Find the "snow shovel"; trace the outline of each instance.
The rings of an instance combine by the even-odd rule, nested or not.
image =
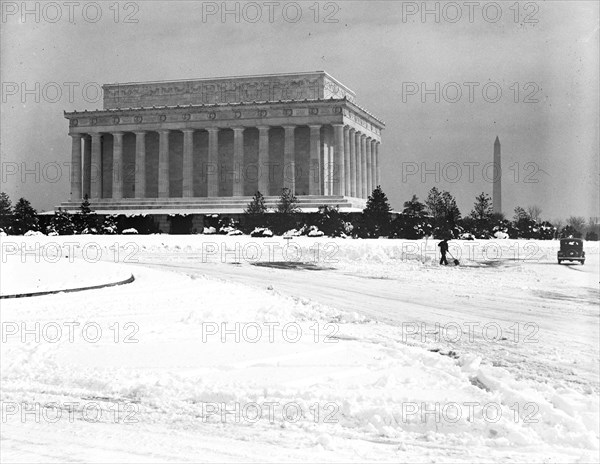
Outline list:
[[[458,266],[460,263],[458,259],[454,258],[452,254],[448,251],[447,252],[451,257],[452,258],[455,265]]]

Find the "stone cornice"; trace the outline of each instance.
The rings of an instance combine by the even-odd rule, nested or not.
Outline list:
[[[365,109],[354,102],[348,102],[348,105],[356,111],[357,110],[358,110],[359,114],[367,119],[372,119],[378,123],[377,126],[378,124],[379,129],[384,129],[385,127],[385,122],[380,119],[369,112]]]
[[[384,123],[356,104],[345,99],[337,99],[332,98],[315,100],[288,100],[245,103],[226,103],[191,105],[160,106],[150,107],[106,109],[64,112],[65,118],[69,120],[71,128],[97,126],[101,127],[137,124],[143,125],[147,123],[156,124],[166,123],[213,122],[224,120],[228,121],[254,119],[260,118],[266,121],[273,118],[294,118],[294,116],[314,117],[339,115],[360,122],[362,127],[373,126],[377,135],[385,127]]]

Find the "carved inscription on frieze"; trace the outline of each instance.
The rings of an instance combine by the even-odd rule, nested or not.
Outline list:
[[[105,86],[105,108],[123,108],[133,105],[147,107],[157,105],[174,106],[180,104],[220,104],[246,102],[265,101],[319,99],[322,92],[322,81],[317,77],[301,77],[295,78],[274,76],[262,79],[242,79],[218,80],[205,82],[197,81],[190,81],[178,83],[154,83],[118,86]]]

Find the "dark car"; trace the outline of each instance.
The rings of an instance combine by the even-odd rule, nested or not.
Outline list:
[[[583,266],[585,259],[585,253],[583,250],[583,239],[566,238],[560,239],[560,249],[557,254],[558,262],[560,264],[564,261],[580,261]]]

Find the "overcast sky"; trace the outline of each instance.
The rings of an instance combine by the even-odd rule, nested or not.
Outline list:
[[[382,186],[396,210],[415,192],[422,200],[433,185],[455,194],[463,216],[469,213],[478,192],[492,193],[491,170],[487,173],[482,168],[492,161],[494,139],[498,135],[502,144],[503,174],[503,211],[512,218],[514,206],[539,205],[544,219],[564,218],[571,215],[598,216],[599,2],[520,2],[480,2],[471,9],[464,2],[426,2],[432,12],[439,3],[439,22],[433,13],[421,16],[421,2],[372,1],[298,2],[240,4],[228,3],[232,13],[222,18],[219,2],[99,2],[99,9],[90,2],[80,2],[71,13],[65,3],[25,2],[32,11],[39,5],[39,14],[21,15],[21,2],[2,2],[1,45],[2,116],[1,121],[2,188],[15,201],[23,195],[39,210],[49,209],[69,198],[67,175],[55,182],[57,165],[69,162],[71,143],[63,111],[102,108],[102,100],[95,102],[96,84],[106,83],[325,70],[357,93],[357,102],[386,123],[382,145]],[[39,183],[33,173],[21,177],[23,167],[33,172],[39,162]],[[78,83],[70,99],[68,82]],[[86,83],[89,92],[87,102],[81,90]],[[434,93],[423,93],[423,84]],[[254,21],[260,7],[262,18]],[[92,23],[99,10],[103,16]],[[422,178],[423,167],[430,172]]]

